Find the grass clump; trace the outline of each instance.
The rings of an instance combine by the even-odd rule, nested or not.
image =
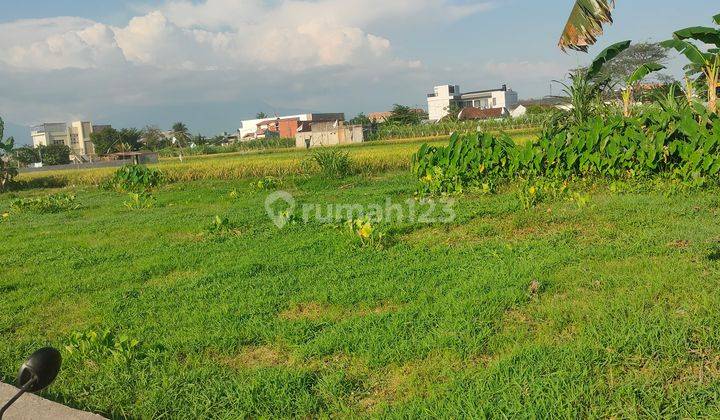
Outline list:
[[[307,166],[316,168],[324,176],[330,178],[341,178],[349,176],[353,171],[353,162],[348,152],[337,148],[321,148],[313,151],[306,162]]]
[[[12,201],[10,205],[11,209],[18,211],[33,211],[41,214],[52,213],[58,213],[63,211],[79,209],[80,205],[77,202],[76,196],[71,194],[63,193],[56,194],[51,194],[40,197],[30,198],[18,198]]]
[[[274,190],[280,185],[280,181],[274,177],[266,176],[252,183],[252,188],[256,191],[261,191]]]

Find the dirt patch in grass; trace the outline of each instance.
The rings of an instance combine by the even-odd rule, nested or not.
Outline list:
[[[200,271],[194,270],[174,270],[164,275],[156,276],[150,279],[145,285],[152,286],[171,286],[195,278],[202,276],[204,273]]]
[[[287,349],[268,345],[260,346],[249,346],[242,349],[237,355],[231,356],[213,356],[217,361],[224,365],[235,369],[248,368],[289,367],[297,365],[297,361]]]
[[[442,227],[429,227],[416,230],[404,235],[401,239],[406,242],[413,244],[458,246],[482,244],[490,240],[499,240],[513,242],[518,242],[550,238],[562,235],[569,235],[583,242],[592,242],[598,239],[602,232],[612,230],[613,226],[607,222],[590,222],[578,223],[573,221],[560,219],[551,219],[546,215],[541,215],[537,217],[526,217],[513,219],[512,217],[480,217],[461,225]]]
[[[314,320],[327,320],[336,321],[356,317],[362,317],[374,315],[379,315],[396,312],[400,309],[400,305],[388,302],[383,302],[377,305],[371,306],[346,307],[316,302],[303,302],[294,305],[278,314],[280,318],[291,321]]]

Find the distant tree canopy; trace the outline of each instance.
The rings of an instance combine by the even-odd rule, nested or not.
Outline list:
[[[140,140],[143,138],[144,132],[136,128],[125,128],[118,130],[111,128],[106,128],[102,130],[91,134],[90,138],[95,147],[96,154],[101,155],[122,151],[122,152],[139,150],[142,146]]]
[[[187,126],[182,122],[177,122],[172,126],[171,133],[177,142],[176,145],[180,147],[185,147],[189,142],[191,138],[190,132]]]
[[[256,118],[259,119],[264,119],[268,118],[268,116],[267,114],[263,112],[260,112],[256,114]]]
[[[419,124],[425,117],[425,115],[418,112],[410,107],[402,105],[396,104],[392,108],[391,115],[387,118],[386,122],[391,124],[408,125],[415,125]]]
[[[626,80],[642,65],[648,63],[666,64],[669,59],[668,54],[668,50],[658,43],[643,42],[632,45],[615,58],[604,65],[602,70],[599,75],[599,78],[609,78],[612,84],[617,84],[622,83]],[[658,75],[657,78],[662,81],[662,75]]]
[[[70,157],[71,149],[66,145],[62,144],[62,145],[53,144],[46,146],[42,145],[36,148],[38,155],[38,159],[42,161],[44,165],[49,166],[69,164],[70,162]]]
[[[16,159],[21,166],[27,166],[33,163],[40,162],[37,150],[30,147],[26,146],[18,148],[13,151]]]
[[[154,126],[146,126],[142,131],[142,138],[147,149],[155,151],[167,146],[168,142],[165,135],[158,127]]]
[[[357,125],[371,125],[372,121],[363,113],[359,113],[359,114],[350,120],[350,124]]]

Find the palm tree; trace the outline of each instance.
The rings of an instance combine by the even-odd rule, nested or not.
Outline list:
[[[191,136],[188,127],[182,122],[176,122],[172,127],[171,131],[172,135],[175,139],[179,147],[183,147],[189,141]]]
[[[561,36],[558,46],[564,51],[569,48],[578,51],[587,52],[588,47],[595,44],[597,37],[603,34],[603,24],[609,23],[613,22],[611,13],[615,6],[615,0],[576,0],[575,4]]]

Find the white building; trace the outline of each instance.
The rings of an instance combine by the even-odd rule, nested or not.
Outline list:
[[[437,121],[448,115],[451,108],[456,107],[460,109],[469,107],[481,109],[493,109],[495,108],[504,109],[503,114],[508,114],[518,106],[518,94],[504,85],[499,89],[495,89],[476,91],[461,93],[459,85],[443,85],[434,87],[434,93],[427,95],[429,120],[433,121]]]
[[[95,126],[89,122],[76,121],[68,124],[64,123],[46,123],[31,127],[31,135],[34,147],[54,145],[67,145],[70,149],[73,160],[81,161],[86,160],[91,156],[95,155],[95,149],[90,137],[93,132],[101,130],[110,126]]]
[[[268,117],[259,119],[255,119],[245,120],[241,121],[241,126],[238,130],[240,139],[244,139],[256,133],[259,123],[273,119],[291,119],[295,118],[299,121],[308,121],[310,114],[302,114],[298,115],[275,117]]]

